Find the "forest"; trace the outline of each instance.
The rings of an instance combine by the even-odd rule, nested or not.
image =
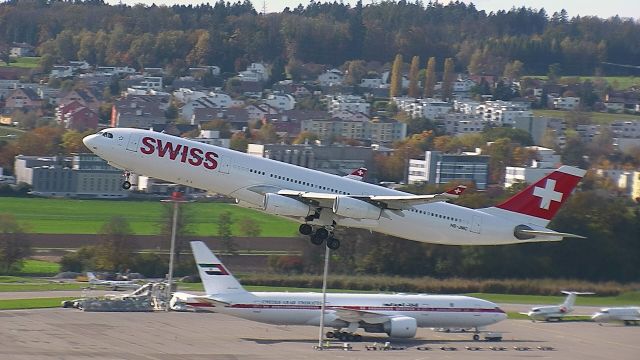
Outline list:
[[[280,13],[259,14],[249,0],[233,2],[216,1],[213,5],[183,6],[106,5],[102,0],[57,1],[53,0],[11,0],[0,3],[0,53],[13,43],[26,43],[34,46],[43,59],[45,67],[71,60],[85,60],[93,65],[128,65],[140,69],[146,67],[164,67],[178,74],[189,66],[218,65],[225,72],[239,71],[252,62],[286,64],[288,70],[304,64],[318,64],[338,66],[350,60],[389,63],[397,53],[409,58],[416,55],[425,60],[431,57],[455,59],[456,71],[480,74],[501,74],[505,64],[517,60],[523,63],[523,74],[546,74],[550,65],[557,64],[563,75],[626,75],[634,69],[610,66],[605,63],[627,64],[640,56],[640,24],[631,18],[571,17],[565,10],[548,15],[545,10],[521,7],[487,13],[462,2],[382,1],[363,5],[362,0],[353,6],[339,2],[308,2],[306,6],[285,9]]]

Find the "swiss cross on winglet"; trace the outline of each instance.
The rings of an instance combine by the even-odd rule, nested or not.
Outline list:
[[[550,220],[556,214],[560,207],[568,198],[571,193],[585,174],[585,170],[569,166],[561,166],[543,178],[529,186],[504,202],[496,206],[498,208],[546,220]]]
[[[466,189],[467,187],[463,185],[459,185],[453,189],[449,190],[445,192],[446,194],[451,195],[457,197],[461,195]]]
[[[353,179],[355,180],[362,181],[364,177],[365,177],[367,172],[367,168],[362,167],[355,170],[350,174],[345,176],[347,178]]]

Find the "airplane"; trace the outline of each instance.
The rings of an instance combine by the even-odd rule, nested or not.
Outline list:
[[[140,285],[133,281],[129,280],[101,280],[96,277],[94,273],[90,272],[87,272],[87,277],[90,285],[97,285],[109,287],[115,291],[121,288],[132,288],[136,289],[140,287]]]
[[[355,170],[348,175],[347,175],[343,177],[349,178],[354,180],[363,181],[364,177],[365,177],[367,172],[367,168],[362,167]]]
[[[88,149],[115,167],[124,170],[125,178],[123,189],[129,189],[132,185],[129,179],[132,172],[214,192],[234,198],[239,205],[256,208],[269,213],[294,219],[300,223],[299,232],[308,236],[313,244],[320,245],[326,242],[326,246],[334,250],[339,248],[341,242],[332,235],[337,226],[361,228],[415,241],[453,245],[493,245],[545,241],[559,241],[566,237],[582,238],[581,236],[549,230],[546,226],[587,171],[574,167],[562,166],[499,205],[480,209],[471,209],[446,202],[456,198],[463,189],[459,187],[449,192],[427,195],[415,195],[345,177],[338,176],[240,152],[148,130],[129,128],[110,128],[82,139]]]
[[[591,319],[596,322],[600,323],[601,326],[603,322],[604,323],[621,322],[625,325],[640,325],[640,307],[613,307],[609,308],[604,308],[597,312],[592,315]]]
[[[574,310],[574,306],[577,295],[590,295],[595,293],[589,292],[582,292],[562,291],[562,293],[568,295],[562,304],[558,305],[535,307],[528,312],[520,313],[530,317],[534,321],[538,320],[543,321],[559,321]]]
[[[479,328],[499,322],[507,318],[507,314],[494,303],[474,297],[451,295],[326,293],[325,325],[335,330],[326,332],[326,338],[336,338],[343,341],[357,341],[363,338],[355,332],[360,328],[369,333],[384,333],[393,338],[413,338],[419,327],[475,328],[474,341],[479,339]],[[259,322],[278,325],[304,325],[319,326],[322,294],[311,292],[248,292],[202,241],[191,241],[191,247],[206,294],[202,296],[179,292],[175,293],[170,302],[171,306],[183,311],[185,306],[195,308],[211,308],[216,312]]]

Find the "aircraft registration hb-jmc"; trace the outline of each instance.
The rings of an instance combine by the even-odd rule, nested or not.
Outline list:
[[[479,209],[470,209],[446,202],[457,197],[462,187],[445,193],[430,195],[415,195],[366,183],[352,177],[342,177],[190,140],[147,130],[128,128],[105,129],[82,139],[87,147],[114,167],[124,170],[127,178],[123,184],[124,189],[131,186],[127,175],[131,172],[213,192],[236,198],[239,204],[260,209],[269,213],[294,218],[303,224],[298,228],[302,234],[309,235],[313,243],[319,245],[326,241],[328,248],[337,249],[341,243],[332,236],[336,226],[363,228],[415,241],[454,245],[492,245],[542,241],[558,241],[565,237],[581,237],[546,229],[547,225],[584,175],[584,170],[568,166],[561,167],[497,206]]]

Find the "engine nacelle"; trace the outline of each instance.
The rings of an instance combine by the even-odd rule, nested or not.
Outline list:
[[[390,321],[384,324],[384,329],[387,334],[391,337],[398,338],[411,338],[415,336],[417,331],[417,322],[415,318],[403,316],[398,316],[390,319]]]
[[[337,196],[333,205],[333,212],[337,215],[350,218],[363,219],[378,220],[381,215],[382,209],[369,203],[347,196]]]
[[[307,204],[289,197],[284,196],[272,193],[267,193],[264,197],[263,210],[273,214],[284,216],[292,216],[305,217],[315,212],[315,210]]]

